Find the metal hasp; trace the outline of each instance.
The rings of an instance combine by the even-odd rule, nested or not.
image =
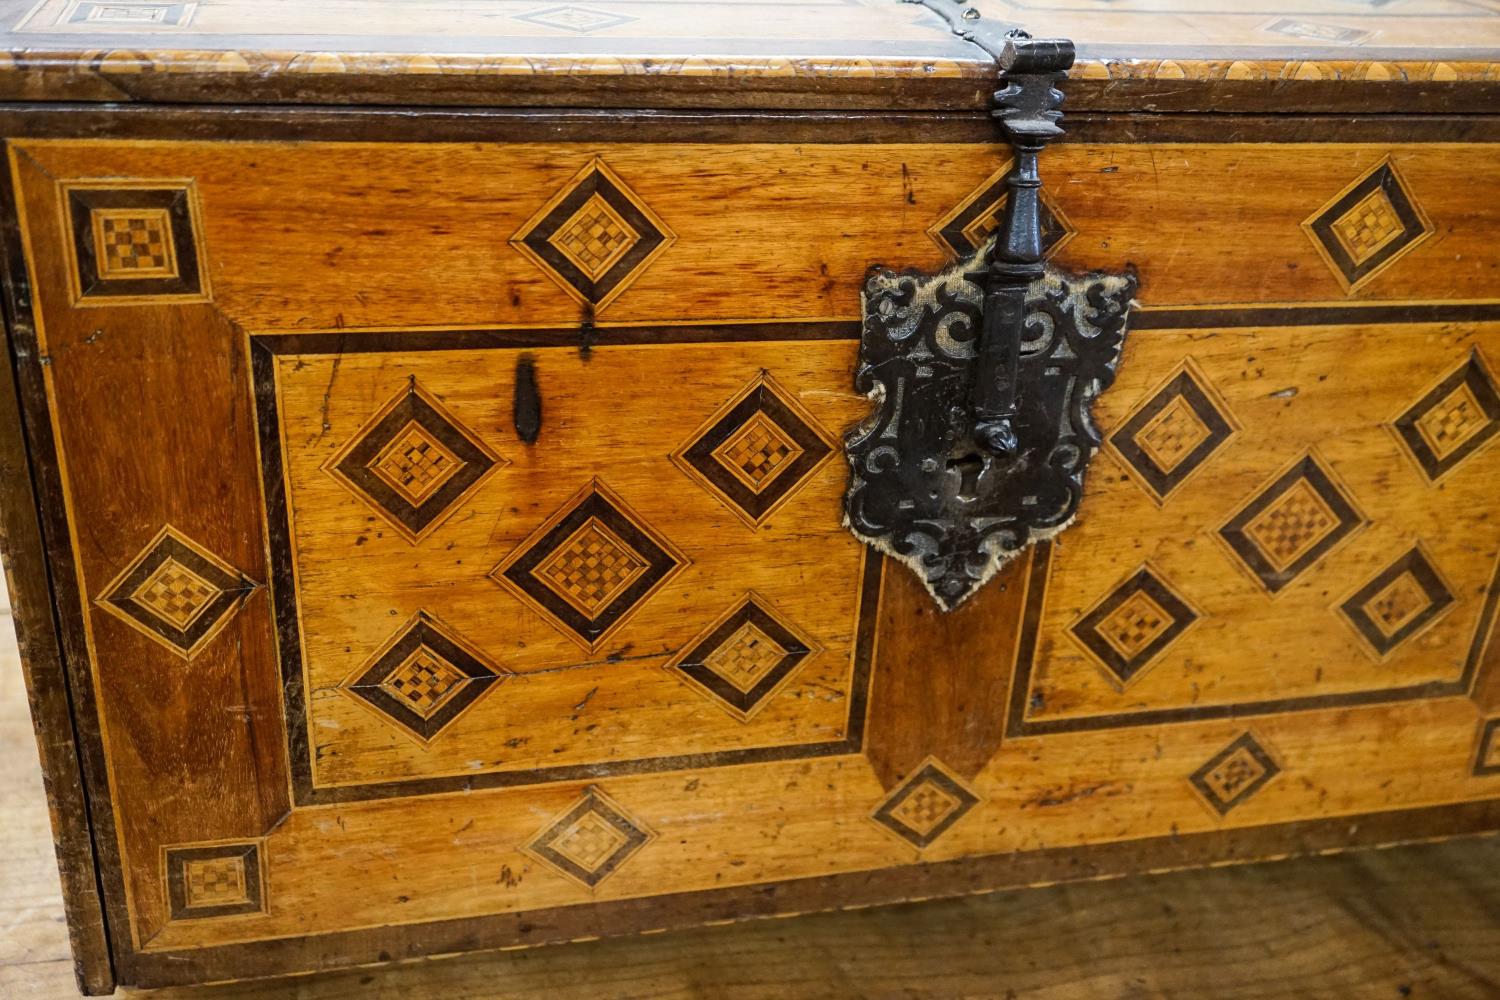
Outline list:
[[[1085,469],[1101,441],[1090,412],[1093,399],[1114,381],[1136,283],[1134,274],[1067,274],[1044,265],[1038,157],[1047,142],[1061,134],[1058,83],[1074,60],[1071,41],[1034,39],[1012,31],[996,56],[1002,74],[993,114],[1014,151],[1002,224],[993,241],[970,258],[935,275],[875,268],[867,276],[857,389],[873,398],[875,411],[844,440],[852,472],[845,500],[845,525],[860,539],[912,568],[944,612],[956,608],[1028,545],[1051,538],[1071,524],[1081,498]]]

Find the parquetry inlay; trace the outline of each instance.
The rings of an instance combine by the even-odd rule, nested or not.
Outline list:
[[[1386,159],[1348,186],[1303,223],[1317,250],[1349,293],[1354,293],[1432,235],[1433,228],[1409,192],[1391,160]]]
[[[667,666],[715,704],[741,721],[748,721],[773,699],[805,661],[822,648],[759,594],[749,592],[673,657]]]
[[[1111,591],[1070,627],[1071,634],[1106,670],[1118,685],[1126,685],[1159,657],[1197,621],[1200,615],[1149,566],[1141,568]]]
[[[1500,433],[1500,394],[1483,358],[1476,351],[1392,422],[1392,427],[1425,476],[1436,483]]]
[[[170,846],[163,851],[167,899],[172,920],[198,919],[256,913],[264,910],[260,844],[237,843]]]
[[[1221,815],[1225,815],[1258,792],[1280,772],[1280,767],[1251,733],[1246,732],[1207,762],[1191,776],[1191,783],[1214,810]]]
[[[106,280],[120,278],[170,278],[178,276],[169,213],[166,208],[115,209],[101,208],[91,212],[100,277]]]
[[[1366,523],[1343,488],[1336,484],[1329,470],[1309,453],[1259,490],[1217,533],[1233,553],[1272,594],[1278,593]]]
[[[920,849],[930,846],[967,814],[979,801],[978,796],[936,760],[930,758],[891,792],[871,816],[877,824],[906,843]]]
[[[537,574],[557,593],[589,618],[594,618],[616,597],[648,570],[648,563],[595,516],[587,521],[538,567]]]
[[[1341,603],[1339,610],[1376,654],[1383,657],[1434,621],[1457,603],[1453,588],[1446,582],[1421,546],[1414,546]]]
[[[1163,503],[1232,439],[1238,430],[1225,403],[1213,389],[1208,379],[1191,360],[1185,361],[1109,434],[1109,443],[1131,472],[1157,504]]]
[[[616,802],[596,788],[589,788],[572,806],[542,829],[525,847],[526,852],[553,870],[586,888],[593,889],[617,870],[655,836],[645,824],[632,817]]]

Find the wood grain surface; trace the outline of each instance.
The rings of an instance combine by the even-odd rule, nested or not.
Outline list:
[[[268,1000],[294,995],[302,1000],[401,997],[458,1000],[513,1000],[541,995],[569,1000],[607,996],[621,1000],[761,1000],[772,998],[1120,997],[1199,997],[1209,976],[1216,996],[1237,1000],[1284,998],[1485,998],[1500,990],[1500,938],[1492,932],[1500,899],[1500,839],[1484,838],[1378,852],[1048,888],[559,947],[407,964],[389,968],[207,988],[167,989],[150,994],[159,999]],[[9,862],[0,871],[0,994],[15,1000],[68,1000],[77,996],[48,817],[9,616],[0,617],[0,806]]]

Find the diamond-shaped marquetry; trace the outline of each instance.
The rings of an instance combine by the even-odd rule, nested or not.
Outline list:
[[[919,849],[929,846],[950,829],[979,802],[979,797],[935,759],[929,758],[909,777],[888,795],[871,816],[876,823],[908,844]]]
[[[994,173],[957,205],[929,228],[928,234],[953,260],[968,257],[985,244],[1001,226],[1008,193],[1006,179],[1007,167]],[[1040,217],[1043,254],[1049,257],[1053,255],[1076,234],[1074,229],[1047,192],[1043,191],[1040,197]]]
[[[1212,758],[1190,776],[1191,783],[1209,805],[1221,816],[1227,814],[1259,791],[1280,773],[1281,768],[1251,733],[1246,732]]]
[[[1149,567],[1143,567],[1108,594],[1070,627],[1071,634],[1107,671],[1111,678],[1124,687],[1157,658],[1199,619],[1199,614]]]
[[[1344,490],[1336,484],[1329,470],[1313,455],[1309,453],[1256,493],[1218,532],[1231,551],[1273,595],[1279,592],[1367,523]]]
[[[1391,161],[1387,159],[1347,187],[1303,223],[1316,248],[1349,293],[1355,292],[1432,234],[1432,226],[1412,198]]]
[[[813,417],[769,376],[763,373],[717,411],[672,458],[681,469],[722,501],[753,529],[761,526],[807,481],[815,470],[835,452],[831,441]]]
[[[477,435],[463,426],[437,399],[413,379],[383,405],[324,467],[380,514],[406,539],[415,544],[432,532],[474,492],[489,475],[510,463],[491,450]]]
[[[581,798],[551,822],[525,846],[526,852],[569,879],[589,889],[595,888],[651,840],[655,836],[644,824],[628,815],[623,808],[596,788],[589,788]]]
[[[194,919],[261,912],[263,908],[263,890],[259,843],[243,843],[172,847],[165,848],[165,867],[170,914],[173,920]]]
[[[750,593],[690,642],[667,665],[684,680],[738,720],[747,721],[773,698],[805,661],[822,648],[757,594]]]
[[[494,665],[476,648],[426,613],[418,612],[342,685],[345,691],[424,745],[435,739],[492,688],[505,679],[510,673]]]
[[[136,0],[116,0],[112,2],[99,2],[95,0],[82,0],[67,14],[67,23],[74,24],[82,23],[108,25],[112,27],[131,26],[152,28],[159,27],[183,27],[187,25],[197,7],[197,3],[143,3]]]
[[[1213,390],[1210,382],[1192,363],[1186,362],[1131,413],[1109,437],[1110,444],[1157,503],[1163,502],[1228,442],[1238,430],[1225,403]]]
[[[675,235],[601,159],[595,159],[574,177],[516,233],[510,242],[574,298],[598,311],[610,303],[675,241]]]
[[[1407,552],[1340,604],[1339,610],[1360,636],[1382,658],[1426,627],[1456,604],[1456,595],[1418,545]]]
[[[172,527],[167,525],[116,578],[109,583],[95,603],[172,651],[186,657],[194,656],[221,630],[251,591],[259,586]]]
[[[201,300],[207,297],[199,259],[193,195],[190,186],[129,182],[115,186],[92,182],[64,184],[63,188],[70,238],[68,247],[73,267],[72,281],[75,297],[83,304],[107,304],[104,300],[134,300],[144,298],[163,298],[174,301]]]
[[[674,546],[649,528],[615,493],[596,480],[591,482],[490,573],[491,577],[592,652],[689,561]]]
[[[514,16],[516,20],[532,23],[551,28],[585,34],[625,24],[637,19],[632,17],[579,5],[570,4],[546,7]]]
[[[1432,481],[1440,479],[1493,439],[1500,430],[1500,396],[1494,379],[1476,351],[1392,423],[1396,433],[1427,478]]]
[[[1480,726],[1479,737],[1473,772],[1477,776],[1500,775],[1500,717],[1485,720]]]

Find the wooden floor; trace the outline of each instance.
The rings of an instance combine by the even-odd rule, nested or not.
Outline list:
[[[735,926],[245,985],[162,991],[151,996],[220,1000],[546,997],[550,1000],[673,998],[756,1000],[764,998],[1150,998],[1500,998],[1500,837],[1330,857],[1079,885]],[[8,614],[0,618],[0,838],[6,862],[0,869],[0,999],[23,1000],[75,997],[48,821]]]

